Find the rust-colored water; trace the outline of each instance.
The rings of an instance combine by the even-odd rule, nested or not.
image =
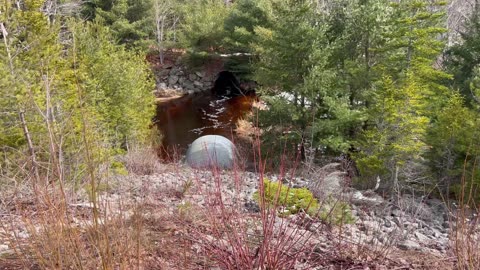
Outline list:
[[[254,96],[240,96],[229,98],[219,98],[212,95],[204,94],[198,94],[196,95],[189,95],[162,103],[157,106],[157,125],[160,131],[163,136],[161,153],[161,157],[166,160],[183,155],[190,144],[197,138],[204,135],[221,135],[230,139],[234,134],[235,125],[238,119],[242,117],[251,110],[253,102],[257,98]]]

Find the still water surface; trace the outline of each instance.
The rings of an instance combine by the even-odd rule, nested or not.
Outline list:
[[[234,135],[234,131],[237,120],[242,117],[251,110],[253,102],[256,100],[256,96],[218,97],[207,94],[199,94],[195,95],[188,95],[162,103],[157,106],[157,114],[156,119],[157,125],[163,137],[160,152],[161,158],[166,160],[173,159],[184,154],[189,144],[199,137],[205,135],[221,135],[230,139]]]

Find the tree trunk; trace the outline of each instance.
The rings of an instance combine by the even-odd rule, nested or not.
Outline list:
[[[400,189],[398,180],[399,168],[397,164],[395,166],[393,179],[394,191],[398,193],[396,194],[400,194]]]
[[[31,137],[29,131],[25,118],[25,112],[22,110],[20,110],[19,115],[24,135],[27,142],[27,145],[29,149],[31,161],[32,161],[32,169],[36,179],[37,180],[32,182],[35,190],[36,188],[38,180],[39,182],[40,177],[38,168],[38,164],[36,158],[36,154]]]
[[[35,178],[33,182],[33,186],[36,191],[37,185],[40,180],[40,176],[36,157],[36,153],[33,144],[29,131],[25,118],[25,113],[23,109],[19,109],[19,116],[22,128],[29,151],[32,164],[32,168]],[[10,71],[13,78],[17,77],[16,76],[13,64],[13,60],[7,38],[8,33],[3,22],[0,22],[0,30],[2,33],[3,38],[5,47],[7,54]],[[19,4],[17,1],[17,5]]]
[[[177,17],[176,15],[175,18],[174,18],[172,27],[173,29],[173,42],[177,43],[175,42],[177,42],[176,31],[176,25],[179,19],[178,15]]]
[[[163,44],[164,38],[164,32],[165,22],[166,16],[164,15],[161,20],[160,35],[159,40],[160,38],[159,46],[159,50],[160,62],[163,66],[164,62],[164,48]]]
[[[10,71],[13,77],[14,74],[13,69],[14,71],[13,64],[11,53],[9,48],[7,39],[8,33],[3,22],[0,22],[0,30],[2,34],[7,55],[8,58]]]

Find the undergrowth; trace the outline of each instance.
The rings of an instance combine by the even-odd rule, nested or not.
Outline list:
[[[352,215],[350,205],[346,202],[334,199],[331,197],[324,201],[320,202],[316,199],[311,191],[304,187],[302,188],[296,188],[286,185],[281,182],[273,182],[268,179],[263,180],[265,186],[264,199],[261,201],[259,191],[255,192],[253,198],[260,204],[263,200],[267,203],[267,207],[279,208],[279,215],[283,217],[296,214],[303,211],[313,217],[318,218],[327,223],[336,225],[345,224],[351,224],[356,221]]]

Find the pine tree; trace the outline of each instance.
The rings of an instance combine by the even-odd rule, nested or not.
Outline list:
[[[475,70],[480,64],[480,4],[477,2],[471,15],[465,26],[465,32],[461,34],[461,42],[449,48],[444,55],[446,71],[453,73],[453,80],[449,81],[449,85],[454,89],[458,89],[467,102],[467,105],[471,106],[477,96],[471,89],[471,84],[476,75]]]
[[[132,142],[140,143],[145,140],[149,132],[148,127],[153,115],[153,104],[151,94],[153,87],[149,69],[143,57],[134,52],[127,51],[121,46],[112,44],[110,35],[99,23],[88,23],[84,25],[77,25],[75,31],[76,51],[71,52],[77,56],[76,58],[78,72],[81,76],[82,86],[87,103],[94,106],[100,122],[106,132],[112,146],[118,149],[127,147]]]
[[[389,30],[383,33],[384,46],[375,49],[378,54],[378,64],[373,67],[376,73],[382,75],[382,79],[378,81],[372,91],[373,95],[372,106],[367,124],[369,128],[364,134],[364,141],[360,143],[362,152],[358,161],[361,165],[363,174],[367,176],[382,175],[392,180],[389,184],[397,185],[401,179],[408,178],[405,169],[419,163],[427,148],[426,142],[426,133],[430,123],[445,100],[449,90],[442,83],[450,78],[448,74],[435,67],[436,60],[443,48],[444,44],[440,37],[445,31],[441,24],[444,13],[441,8],[446,4],[439,1],[428,3],[422,1],[410,0],[392,4],[389,14],[391,18],[384,27]]]
[[[239,53],[237,52],[252,53],[252,48],[251,44],[255,41],[256,36],[254,31],[256,27],[268,27],[269,20],[266,8],[266,1],[244,0],[240,0],[235,2],[229,15],[225,20],[224,27],[227,34],[225,40],[226,45],[229,51]]]
[[[84,12],[85,16],[91,20],[96,20],[109,27],[115,39],[117,39],[119,43],[128,45],[128,47],[137,46],[144,46],[151,43],[151,40],[154,40],[154,35],[153,4],[152,0],[96,0],[91,4],[86,6]]]
[[[265,117],[262,124],[267,126],[279,121],[291,130],[286,138],[296,143],[308,141],[312,148],[326,148],[336,151],[342,151],[351,147],[347,133],[359,117],[359,112],[350,108],[348,91],[340,85],[335,65],[329,62],[332,52],[332,47],[328,38],[325,16],[318,12],[316,4],[310,1],[280,1],[272,3],[271,28],[257,27],[255,31],[258,37],[258,42],[254,45],[259,59],[255,66],[255,79],[271,93],[281,95],[274,97],[271,101],[270,119]]]
[[[191,51],[196,53],[215,52],[221,52],[223,49],[222,41],[225,36],[224,24],[225,20],[228,16],[231,9],[223,0],[193,0],[182,5],[182,12],[181,31],[179,34],[179,40],[181,45]]]
[[[9,112],[8,124],[17,126],[16,131],[9,128],[5,129],[7,137],[18,134],[20,129],[23,136],[22,144],[14,145],[20,152],[13,151],[14,155],[24,153],[30,158],[29,166],[32,170],[35,179],[34,183],[38,183],[42,170],[52,169],[45,166],[40,167],[38,163],[47,161],[51,164],[58,164],[71,157],[65,154],[63,146],[67,144],[74,145],[68,134],[72,127],[68,118],[72,104],[68,102],[74,93],[74,90],[66,79],[70,70],[67,63],[63,58],[62,45],[59,40],[60,26],[57,22],[51,20],[40,11],[44,1],[30,0],[25,0],[21,6],[6,5],[4,23],[4,34],[3,46],[0,52],[1,57],[7,60],[8,66],[8,76],[3,79],[0,89],[8,91],[5,110]],[[53,176],[62,181],[64,174],[56,169]],[[11,157],[12,161],[21,157]],[[11,52],[15,52],[14,58]]]
[[[363,144],[361,144],[362,156],[358,161],[361,172],[364,177],[374,177],[379,175],[383,177],[389,177],[391,184],[398,185],[399,177],[402,177],[402,170],[410,161],[420,159],[426,148],[425,140],[424,140],[429,120],[425,115],[426,102],[422,94],[422,86],[415,81],[413,74],[408,74],[405,83],[401,86],[397,86],[391,78],[392,77],[385,76],[382,81],[378,83],[370,110],[371,120],[371,124],[375,127],[365,131]]]
[[[365,111],[372,102],[371,97],[371,91],[373,82],[379,79],[381,75],[377,74],[376,70],[372,68],[378,61],[378,56],[375,48],[382,46],[382,34],[384,31],[384,25],[388,18],[388,10],[390,1],[384,0],[359,0],[353,1],[337,0],[328,2],[329,13],[324,15],[328,23],[327,35],[332,52],[329,58],[329,67],[336,70],[338,87],[348,99],[348,104],[351,110],[357,111],[355,123],[351,123],[350,128],[345,135],[350,141],[355,141],[362,130],[364,126],[361,122],[365,121]]]
[[[438,184],[441,190],[448,192],[449,188],[459,183],[459,181],[464,173],[470,173],[475,160],[480,156],[480,148],[478,148],[477,139],[480,134],[478,113],[466,106],[462,95],[458,92],[452,92],[448,100],[443,107],[438,113],[428,133],[427,141],[430,147],[425,156],[427,157],[432,171],[438,180]],[[473,177],[467,177],[469,182]],[[465,171],[465,167],[469,168]]]

